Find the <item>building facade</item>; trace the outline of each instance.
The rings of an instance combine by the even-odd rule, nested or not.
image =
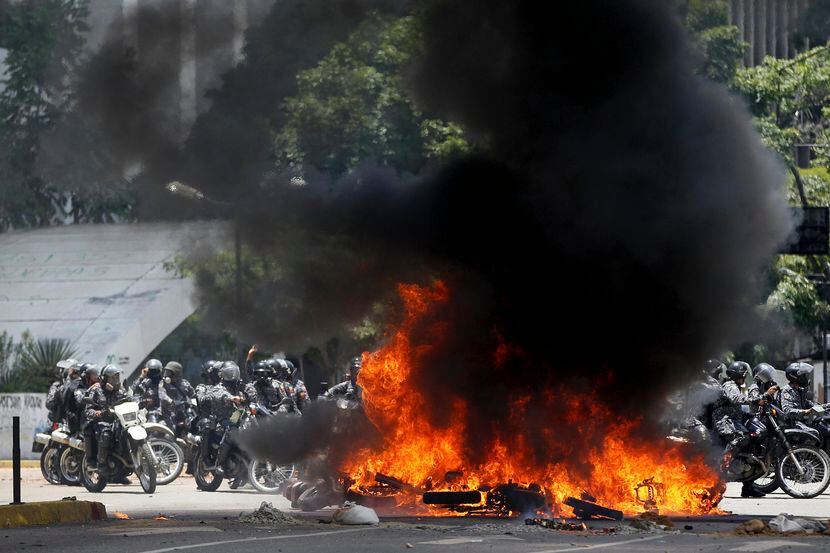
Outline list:
[[[744,65],[749,67],[762,63],[765,56],[781,58],[792,58],[796,53],[810,47],[804,44],[796,44],[795,36],[799,21],[810,4],[810,0],[730,0],[729,23],[739,28],[743,40],[750,45],[745,54]]]

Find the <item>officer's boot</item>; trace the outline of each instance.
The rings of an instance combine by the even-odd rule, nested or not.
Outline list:
[[[223,466],[229,455],[232,448],[232,444],[229,439],[224,439],[220,445],[217,457],[216,464],[215,474],[220,477],[224,476],[224,468]]]
[[[752,482],[743,482],[741,493],[741,498],[760,498],[765,496],[766,494],[755,488]]]
[[[110,446],[111,436],[107,431],[101,433],[98,442],[98,470],[100,474],[105,476],[109,475],[108,455]]]
[[[84,441],[84,455],[86,464],[91,468],[96,468],[97,464],[95,455],[96,447],[95,437],[93,432],[84,431],[83,435]]]

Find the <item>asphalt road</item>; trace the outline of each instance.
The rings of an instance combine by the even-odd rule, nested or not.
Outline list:
[[[603,534],[604,530],[616,526],[610,522],[591,522],[592,533],[559,532],[524,525],[522,521],[473,518],[397,518],[383,517],[378,527],[351,527],[331,524],[331,510],[307,514],[292,512],[299,522],[295,524],[251,524],[238,521],[238,514],[256,509],[263,500],[271,501],[280,510],[291,511],[283,497],[259,494],[252,489],[230,490],[224,485],[218,492],[198,492],[192,478],[184,477],[150,495],[144,494],[138,485],[112,485],[99,494],[89,494],[82,488],[49,485],[42,481],[38,469],[24,469],[23,501],[58,499],[68,496],[104,502],[111,516],[117,511],[127,514],[131,520],[111,520],[85,526],[79,525],[0,530],[0,552],[25,551],[151,553],[165,553],[174,551],[279,552],[302,551],[306,553],[357,551],[364,553],[409,550],[449,553],[474,551],[531,553],[603,550],[614,551],[774,551],[789,550],[806,552],[830,549],[830,536],[738,536],[734,532],[737,522],[756,515],[767,517],[785,512],[830,519],[830,496],[798,501],[778,494],[759,500],[737,499],[739,487],[730,486],[722,507],[733,511],[734,516],[676,521],[676,531],[667,533]],[[0,469],[0,502],[11,501],[10,469]],[[166,519],[156,520],[161,513]]]

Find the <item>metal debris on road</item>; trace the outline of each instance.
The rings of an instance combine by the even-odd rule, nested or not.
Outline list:
[[[578,523],[568,521],[561,519],[537,518],[526,518],[524,523],[528,526],[539,526],[553,530],[570,531],[588,531],[589,529],[587,525],[583,522]]]

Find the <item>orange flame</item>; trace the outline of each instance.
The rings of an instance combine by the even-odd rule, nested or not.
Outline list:
[[[113,513],[113,515],[116,519],[127,520],[131,518],[128,514],[121,512],[117,511]]]
[[[435,428],[425,414],[426,401],[413,381],[413,372],[432,345],[411,344],[411,330],[428,316],[431,306],[450,300],[449,290],[443,282],[437,281],[430,287],[399,284],[399,292],[404,308],[404,319],[378,351],[363,354],[363,365],[359,377],[366,414],[383,436],[384,443],[382,451],[365,450],[349,459],[342,469],[355,483],[353,487],[367,489],[373,485],[375,473],[387,474],[422,490],[434,484],[436,489],[476,489],[510,482],[541,485],[555,512],[562,508],[562,501],[569,496],[579,497],[583,490],[589,491],[600,504],[631,514],[643,511],[643,496],[638,502],[637,485],[648,478],[657,484],[656,504],[662,514],[703,514],[714,509],[723,491],[718,477],[703,458],[682,450],[680,445],[666,441],[648,442],[635,434],[641,421],[619,420],[589,394],[568,397],[566,420],[539,421],[548,451],[556,451],[558,461],[540,461],[523,435],[495,436],[484,462],[474,462],[465,453],[464,439],[470,409],[463,399],[456,399],[453,404],[454,419],[447,428]],[[563,441],[556,431],[563,425],[575,426],[587,442],[578,450],[589,454],[576,458],[568,456],[574,445]],[[525,411],[531,397],[511,398],[508,418],[523,425],[531,415]],[[511,353],[509,345],[501,344],[492,356],[497,366]],[[444,483],[445,475],[453,470],[463,474],[462,482]],[[563,400],[550,390],[543,399],[550,406]]]

